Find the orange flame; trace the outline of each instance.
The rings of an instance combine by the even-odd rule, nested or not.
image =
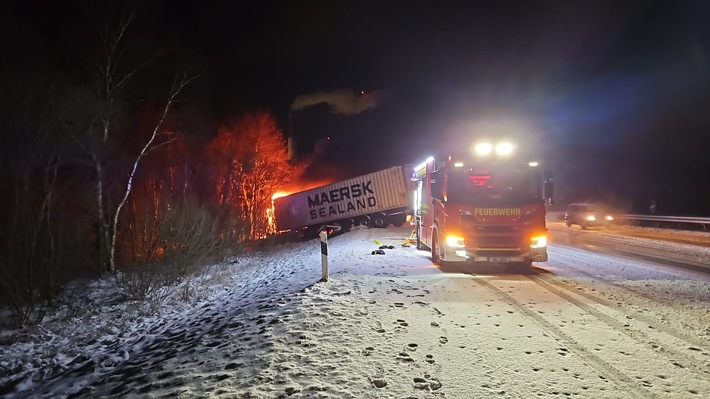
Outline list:
[[[287,196],[292,193],[288,192],[280,191],[275,193],[274,193],[271,198],[273,200],[286,196]]]
[[[269,226],[271,231],[276,232],[275,219],[275,210],[273,201],[279,198],[287,196],[291,194],[330,184],[335,180],[331,179],[323,179],[325,180],[314,181],[303,183],[297,184],[290,187],[290,191],[279,191],[274,193],[271,197],[272,202],[271,207],[266,210],[267,218]]]

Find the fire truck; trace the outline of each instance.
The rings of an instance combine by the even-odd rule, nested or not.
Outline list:
[[[431,249],[433,262],[442,265],[449,262],[487,263],[512,264],[528,267],[534,262],[545,262],[548,258],[547,249],[546,204],[552,202],[554,184],[552,174],[542,170],[539,163],[520,155],[515,144],[510,142],[482,142],[475,144],[470,154],[456,155],[449,154],[441,159],[430,157],[414,168],[412,180],[416,182],[414,205],[416,245],[418,249]]]

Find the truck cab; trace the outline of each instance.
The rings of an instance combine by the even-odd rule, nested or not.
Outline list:
[[[542,171],[537,163],[513,157],[455,157],[449,156],[440,162],[431,157],[414,169],[413,178],[417,184],[414,201],[417,249],[429,248],[432,253],[432,259],[435,263],[458,262],[514,263],[528,266],[535,262],[547,262],[546,204],[552,198],[553,184],[551,175]]]

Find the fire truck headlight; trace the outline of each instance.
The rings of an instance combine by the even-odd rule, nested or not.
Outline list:
[[[512,143],[506,142],[503,142],[496,144],[495,150],[498,155],[501,155],[506,156],[512,154],[513,150],[514,150],[514,146]]]
[[[596,219],[594,215],[590,215],[586,217],[586,220],[591,221],[595,221]]]
[[[485,155],[489,155],[493,150],[493,146],[489,143],[480,143],[475,146],[474,150],[477,155],[481,155],[481,156]]]
[[[615,219],[610,215],[608,215],[604,218],[608,221],[612,221]]]
[[[547,241],[546,236],[541,236],[531,237],[531,248],[542,248],[546,247]]]
[[[464,240],[462,237],[452,235],[448,235],[445,241],[448,246],[454,248],[461,248],[465,247]]]

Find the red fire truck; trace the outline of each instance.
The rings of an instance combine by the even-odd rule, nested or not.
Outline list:
[[[414,206],[416,229],[416,244],[418,249],[430,248],[433,262],[440,264],[448,262],[479,262],[523,265],[528,267],[534,262],[547,262],[546,203],[552,201],[554,180],[549,172],[542,171],[539,164],[518,154],[516,146],[509,142],[487,143],[476,143],[472,152],[463,156],[449,155],[440,160],[431,157],[414,168],[413,179],[416,183]]]

